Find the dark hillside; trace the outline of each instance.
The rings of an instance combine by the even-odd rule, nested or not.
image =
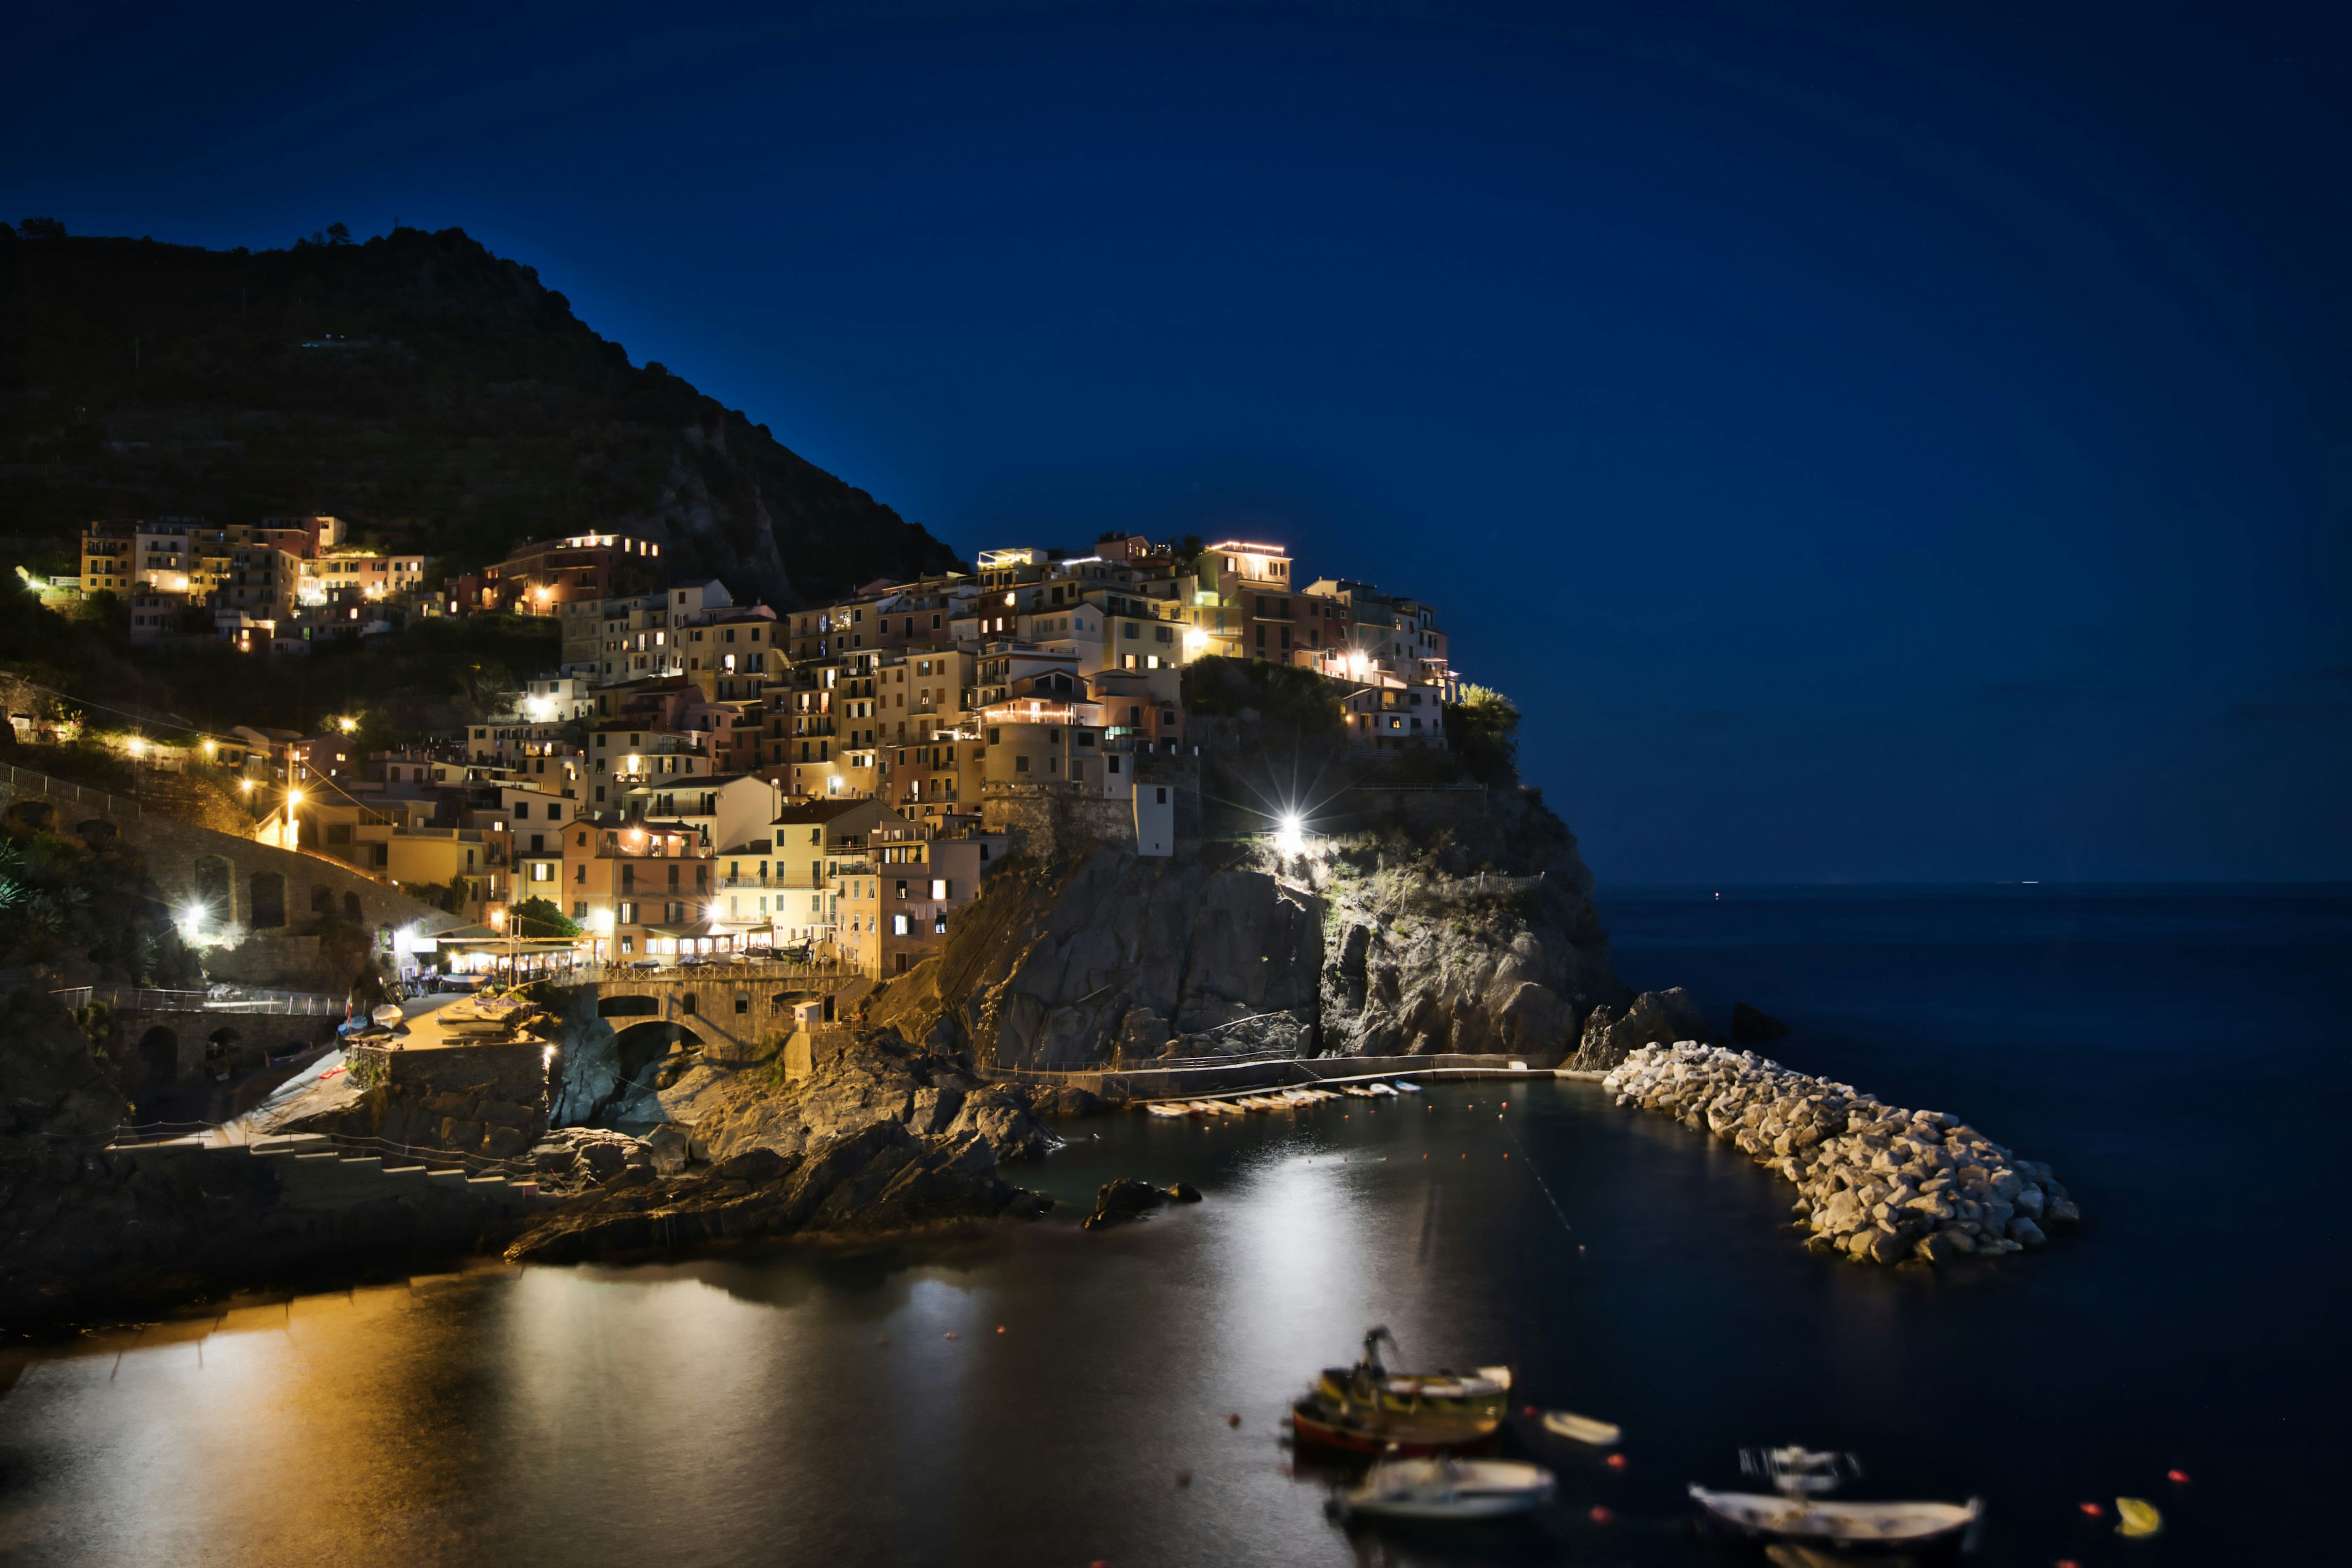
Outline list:
[[[756,426],[655,365],[633,369],[622,346],[599,338],[530,268],[493,256],[460,230],[403,230],[360,244],[299,244],[289,250],[220,252],[122,238],[0,237],[0,533],[61,540],[95,517],[188,516],[236,522],[268,514],[335,513],[389,543],[432,552],[455,570],[494,558],[524,539],[593,529],[633,530],[663,541],[675,575],[703,572],[786,603],[952,563],[949,549],[870,496],[803,460]]]

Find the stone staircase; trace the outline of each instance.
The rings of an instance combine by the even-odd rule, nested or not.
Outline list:
[[[536,1183],[495,1173],[470,1174],[463,1169],[431,1167],[399,1153],[385,1155],[345,1147],[319,1133],[297,1133],[226,1145],[188,1141],[137,1145],[142,1163],[258,1159],[271,1163],[283,1205],[296,1210],[339,1211],[394,1199],[426,1212],[451,1212],[458,1209],[519,1216],[550,1205],[558,1200],[539,1192]]]

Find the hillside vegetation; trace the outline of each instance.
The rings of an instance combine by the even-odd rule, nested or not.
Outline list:
[[[425,550],[460,568],[495,559],[520,540],[594,529],[633,531],[661,540],[673,572],[719,574],[737,590],[787,603],[835,594],[885,574],[904,577],[952,564],[951,551],[870,496],[801,458],[756,425],[653,363],[633,368],[623,347],[597,336],[529,267],[494,256],[462,231],[403,229],[360,244],[301,242],[290,249],[225,252],[114,237],[0,238],[0,531],[45,542],[65,541],[92,517],[185,516],[236,522],[272,514],[334,513],[395,546]]]

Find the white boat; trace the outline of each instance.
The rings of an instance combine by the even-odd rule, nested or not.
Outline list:
[[[1923,1545],[1958,1533],[1975,1524],[1983,1513],[1982,1499],[1973,1498],[1966,1504],[1915,1501],[1833,1501],[1774,1495],[1715,1491],[1692,1483],[1688,1492],[1706,1513],[1750,1536],[1774,1540],[1847,1545],[1898,1546]]]
[[[1393,1096],[1398,1091],[1386,1082],[1375,1082],[1366,1086],[1369,1093],[1377,1096]]]
[[[1541,1424],[1545,1430],[1554,1435],[1578,1442],[1597,1447],[1613,1446],[1621,1440],[1622,1429],[1617,1425],[1564,1411],[1548,1411],[1541,1415]]]
[[[1423,1091],[1422,1086],[1416,1083],[1405,1080],[1398,1080],[1395,1086],[1400,1091],[1418,1093]]]
[[[1439,1458],[1388,1460],[1372,1466],[1361,1485],[1346,1494],[1342,1507],[1348,1514],[1375,1519],[1433,1522],[1490,1520],[1523,1514],[1550,1500],[1556,1486],[1552,1473],[1539,1467],[1514,1461]]]

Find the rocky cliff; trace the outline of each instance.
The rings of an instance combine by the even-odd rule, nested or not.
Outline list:
[[[984,1085],[961,1059],[917,1048],[887,1028],[843,1037],[807,1078],[787,1081],[765,1067],[727,1072],[699,1095],[691,1129],[661,1128],[642,1145],[611,1133],[558,1132],[539,1148],[539,1163],[581,1194],[532,1224],[507,1251],[517,1261],[566,1261],[729,1241],[792,1237],[860,1237],[987,1223],[1003,1215],[1034,1215],[1052,1205],[998,1176],[997,1164],[1045,1153],[1055,1142],[1021,1092]]]
[[[1422,1052],[1506,1053],[1548,1065],[1578,1047],[1580,1026],[1597,1005],[1624,1003],[1573,838],[1531,791],[1509,790],[1481,813],[1417,833],[1397,824],[1285,856],[1265,844],[1206,844],[1196,856],[1152,860],[1108,846],[1072,864],[1009,863],[975,906],[955,918],[945,952],[887,988],[873,1015],[915,1037],[997,1068],[1064,1069],[1254,1053],[1388,1056]]]

